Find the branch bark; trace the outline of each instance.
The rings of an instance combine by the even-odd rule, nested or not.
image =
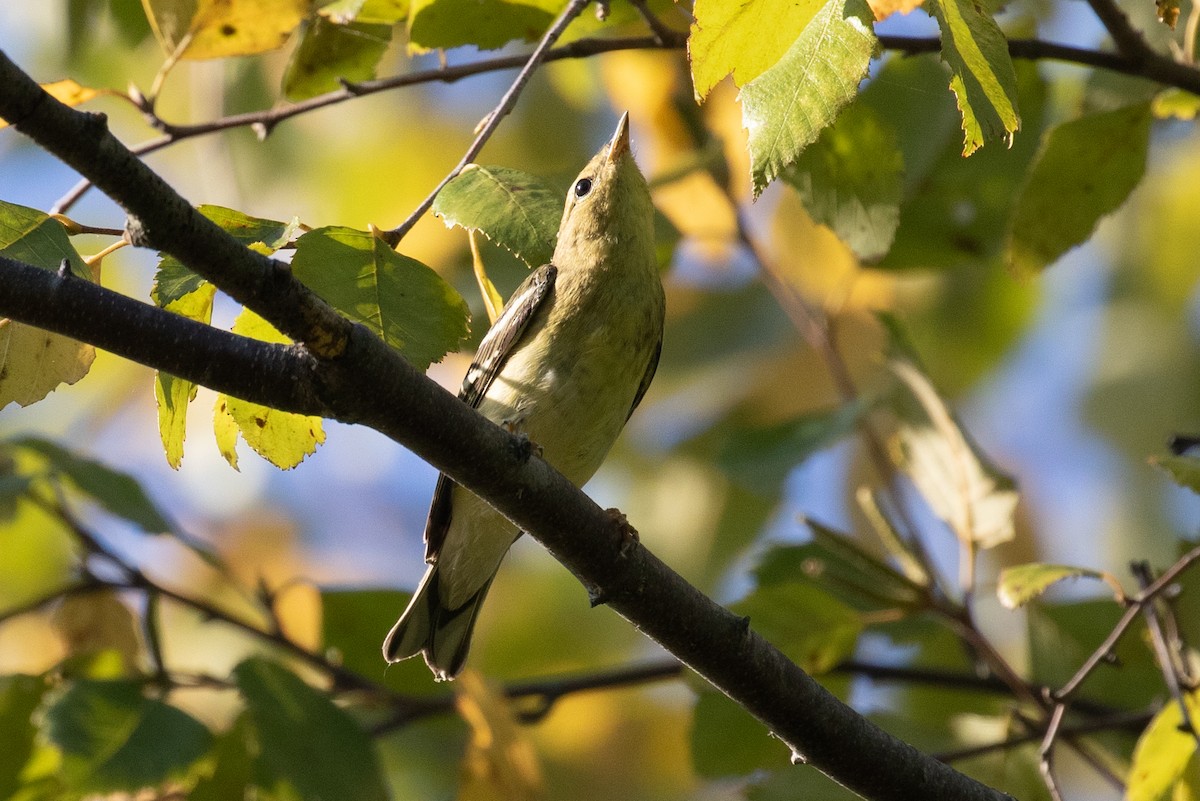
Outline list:
[[[266,405],[367,425],[392,438],[485,499],[540,542],[596,596],[758,718],[801,759],[869,799],[1008,799],[899,741],[845,706],[749,627],[749,623],[709,599],[643,547],[621,550],[625,536],[613,518],[510,434],[493,425],[416,370],[363,327],[327,319],[332,310],[295,281],[283,266],[250,252],[196,212],[162,180],[112,137],[96,117],[62,107],[0,52],[0,115],[94,182],[124,207],[143,234],[138,241],[162,248],[308,347],[253,346],[167,323],[170,314],[82,281],[45,273],[37,281],[29,266],[0,261],[0,315],[94,342],[111,351],[198,382],[224,382],[222,389]],[[106,304],[135,316],[112,321],[113,331],[106,335],[87,319]],[[235,373],[270,367],[270,376],[234,386]],[[179,352],[171,357],[163,341],[153,348],[140,344],[150,331],[170,340]],[[325,332],[337,333],[337,348],[320,347]]]

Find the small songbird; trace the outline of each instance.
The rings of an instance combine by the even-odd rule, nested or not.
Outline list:
[[[630,153],[627,113],[622,117],[610,142],[593,157],[569,189],[552,261],[531,273],[515,292],[482,341],[458,396],[488,419],[527,436],[546,461],[579,487],[593,476],[652,381],[661,349],[665,304],[655,253],[653,209],[648,186]],[[521,532],[482,499],[442,475],[438,478],[425,530],[427,572],[403,614],[382,645],[385,659],[392,663],[421,653],[437,680],[452,679],[464,665],[478,611],[506,552]]]

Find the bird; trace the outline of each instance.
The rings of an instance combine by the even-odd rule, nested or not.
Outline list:
[[[464,378],[459,398],[491,421],[528,438],[535,452],[578,487],[592,478],[651,383],[660,360],[666,300],[655,253],[653,208],[648,185],[632,156],[628,112],[622,116],[612,137],[586,165],[568,190],[552,260],[534,271],[519,285],[483,339]],[[437,480],[424,533],[426,572],[405,610],[384,641],[383,656],[390,664],[421,654],[437,681],[453,679],[464,667],[479,610],[506,553],[522,532],[483,500],[441,473]]]

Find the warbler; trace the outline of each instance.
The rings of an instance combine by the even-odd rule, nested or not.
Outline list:
[[[631,154],[627,114],[623,115],[610,141],[591,159],[569,189],[552,260],[526,277],[482,340],[458,396],[490,420],[527,436],[543,458],[579,487],[593,476],[652,381],[660,355],[666,303],[655,256],[653,210],[649,189]],[[521,532],[482,499],[440,474],[434,493],[425,530],[427,570],[410,603],[382,645],[385,659],[393,663],[421,653],[437,680],[451,680],[464,666],[478,612],[505,554]]]

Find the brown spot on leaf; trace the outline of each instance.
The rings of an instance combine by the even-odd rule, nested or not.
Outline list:
[[[260,428],[265,428],[267,422],[265,417],[255,417],[255,421],[256,425]]]
[[[237,28],[233,25],[228,23],[221,26],[220,32],[223,36],[230,37],[234,36],[237,32]]]

